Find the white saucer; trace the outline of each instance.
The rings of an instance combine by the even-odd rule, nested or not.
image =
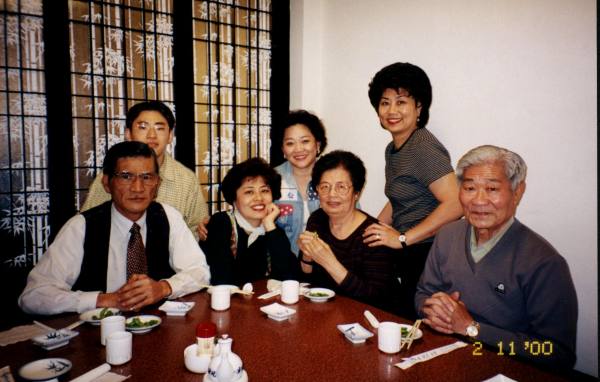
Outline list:
[[[18,372],[19,376],[24,379],[32,381],[44,381],[55,378],[64,374],[71,370],[73,364],[69,360],[62,358],[48,358],[31,362],[21,367]]]
[[[49,333],[37,336],[32,339],[33,343],[41,347],[46,350],[51,350],[68,344],[70,339],[78,335],[79,333],[74,331],[65,329],[61,329],[61,330],[50,332]]]
[[[352,323],[350,324],[345,324],[337,325],[338,330],[340,330],[349,341],[356,344],[363,343],[369,338],[373,336],[374,334],[366,329],[358,323]]]
[[[296,313],[296,310],[282,305],[278,303],[273,303],[266,306],[261,307],[260,310],[265,313],[266,313],[268,317],[274,320],[278,321],[282,321],[287,319]]]
[[[158,309],[165,312],[168,316],[184,316],[190,310],[195,306],[195,302],[189,302],[169,301],[165,301]]]

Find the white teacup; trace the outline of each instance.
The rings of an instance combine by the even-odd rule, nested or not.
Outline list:
[[[299,298],[299,292],[300,288],[298,280],[284,280],[281,285],[281,301],[287,304],[294,304],[298,302]]]
[[[211,287],[211,308],[215,310],[220,311],[226,310],[230,308],[230,295],[231,297],[230,287],[226,285],[219,285]]]
[[[125,322],[126,320],[124,316],[116,315],[118,316],[110,316],[105,318],[101,320],[101,344],[106,346],[106,340],[109,335],[115,332],[121,332],[125,331]]]
[[[392,354],[396,353],[400,351],[401,329],[400,324],[393,322],[380,322],[378,329],[378,346],[379,350],[385,353]]]
[[[132,356],[132,335],[130,332],[120,331],[119,332],[115,332],[109,335],[106,340],[106,362],[112,365],[121,365],[131,360]]]

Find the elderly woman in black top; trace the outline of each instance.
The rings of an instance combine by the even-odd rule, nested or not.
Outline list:
[[[268,277],[282,280],[287,279],[297,279],[300,273],[298,258],[291,252],[290,244],[284,231],[276,226],[275,222],[280,212],[279,208],[272,202],[280,197],[281,176],[263,160],[259,158],[252,158],[234,166],[226,175],[221,184],[221,190],[226,201],[233,206],[233,211],[219,212],[212,216],[207,227],[211,234],[206,241],[200,243],[205,254],[211,271],[211,284],[233,284],[239,286],[247,282]]]
[[[364,243],[362,236],[364,230],[370,225],[377,222],[375,218],[356,208],[356,204],[365,182],[366,171],[363,162],[352,153],[343,151],[333,151],[318,160],[312,172],[312,181],[319,196],[321,208],[315,211],[308,220],[306,231],[300,235],[298,242],[301,253],[302,269],[314,286],[330,287],[340,293],[389,310],[396,308],[397,291],[399,284],[394,278],[394,251],[386,246],[370,247]]]

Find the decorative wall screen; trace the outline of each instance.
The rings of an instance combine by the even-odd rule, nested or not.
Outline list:
[[[71,0],[69,4],[72,104],[74,140],[76,207],[80,207],[85,199],[85,193],[97,170],[101,167],[106,149],[115,143],[122,141],[124,137],[126,111],[130,106],[143,100],[161,100],[174,110],[173,83],[173,54],[172,0],[149,1],[139,0],[109,1],[81,1]]]
[[[41,0],[15,1],[0,1],[0,220],[0,262],[5,266],[29,267],[35,264],[40,255],[45,251],[50,231],[48,223],[49,206],[47,169],[46,132],[46,104],[44,74],[44,55],[42,5]]]
[[[271,0],[237,0],[234,5],[232,1],[195,1],[193,10],[194,66],[196,141],[196,161],[201,181],[208,193],[209,208],[213,212],[225,208],[218,187],[220,181],[231,166],[250,157],[259,156],[269,160],[271,116],[270,108],[271,46]]]
[[[77,209],[83,204],[88,187],[102,165],[106,149],[124,138],[126,109],[143,100],[161,100],[174,109],[179,104],[181,114],[194,121],[177,128],[195,139],[195,146],[188,145],[177,154],[195,161],[196,171],[211,212],[225,208],[217,189],[221,179],[232,165],[254,155],[269,159],[271,118],[271,58],[272,5],[270,0],[232,0],[212,1],[182,0],[56,0],[0,0],[0,237],[2,245],[0,260],[4,265],[32,267],[48,247],[50,234],[61,227],[49,227],[49,219],[73,206]],[[73,136],[65,135],[65,121],[55,124],[56,108],[46,113],[46,75],[53,79],[56,70],[70,80],[70,94],[59,101],[53,97],[48,103],[71,111]],[[72,169],[64,168],[65,177],[74,176],[75,197],[52,191],[58,187],[48,183],[48,153],[68,153],[60,157],[71,165],[70,148],[73,152]],[[44,35],[53,38],[68,33],[70,67],[53,62],[44,64]],[[193,52],[193,65],[175,75],[174,49]],[[183,22],[193,33],[177,37],[173,30]],[[48,202],[57,195],[54,212]],[[43,12],[59,10],[59,18]],[[281,9],[289,8],[289,3],[281,3]]]

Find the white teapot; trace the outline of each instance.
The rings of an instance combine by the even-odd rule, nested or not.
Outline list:
[[[234,341],[225,334],[220,338],[218,339],[218,343],[215,348],[215,354],[211,360],[205,380],[213,382],[240,382],[247,381],[247,373],[243,370],[241,358],[231,351],[232,341]]]

